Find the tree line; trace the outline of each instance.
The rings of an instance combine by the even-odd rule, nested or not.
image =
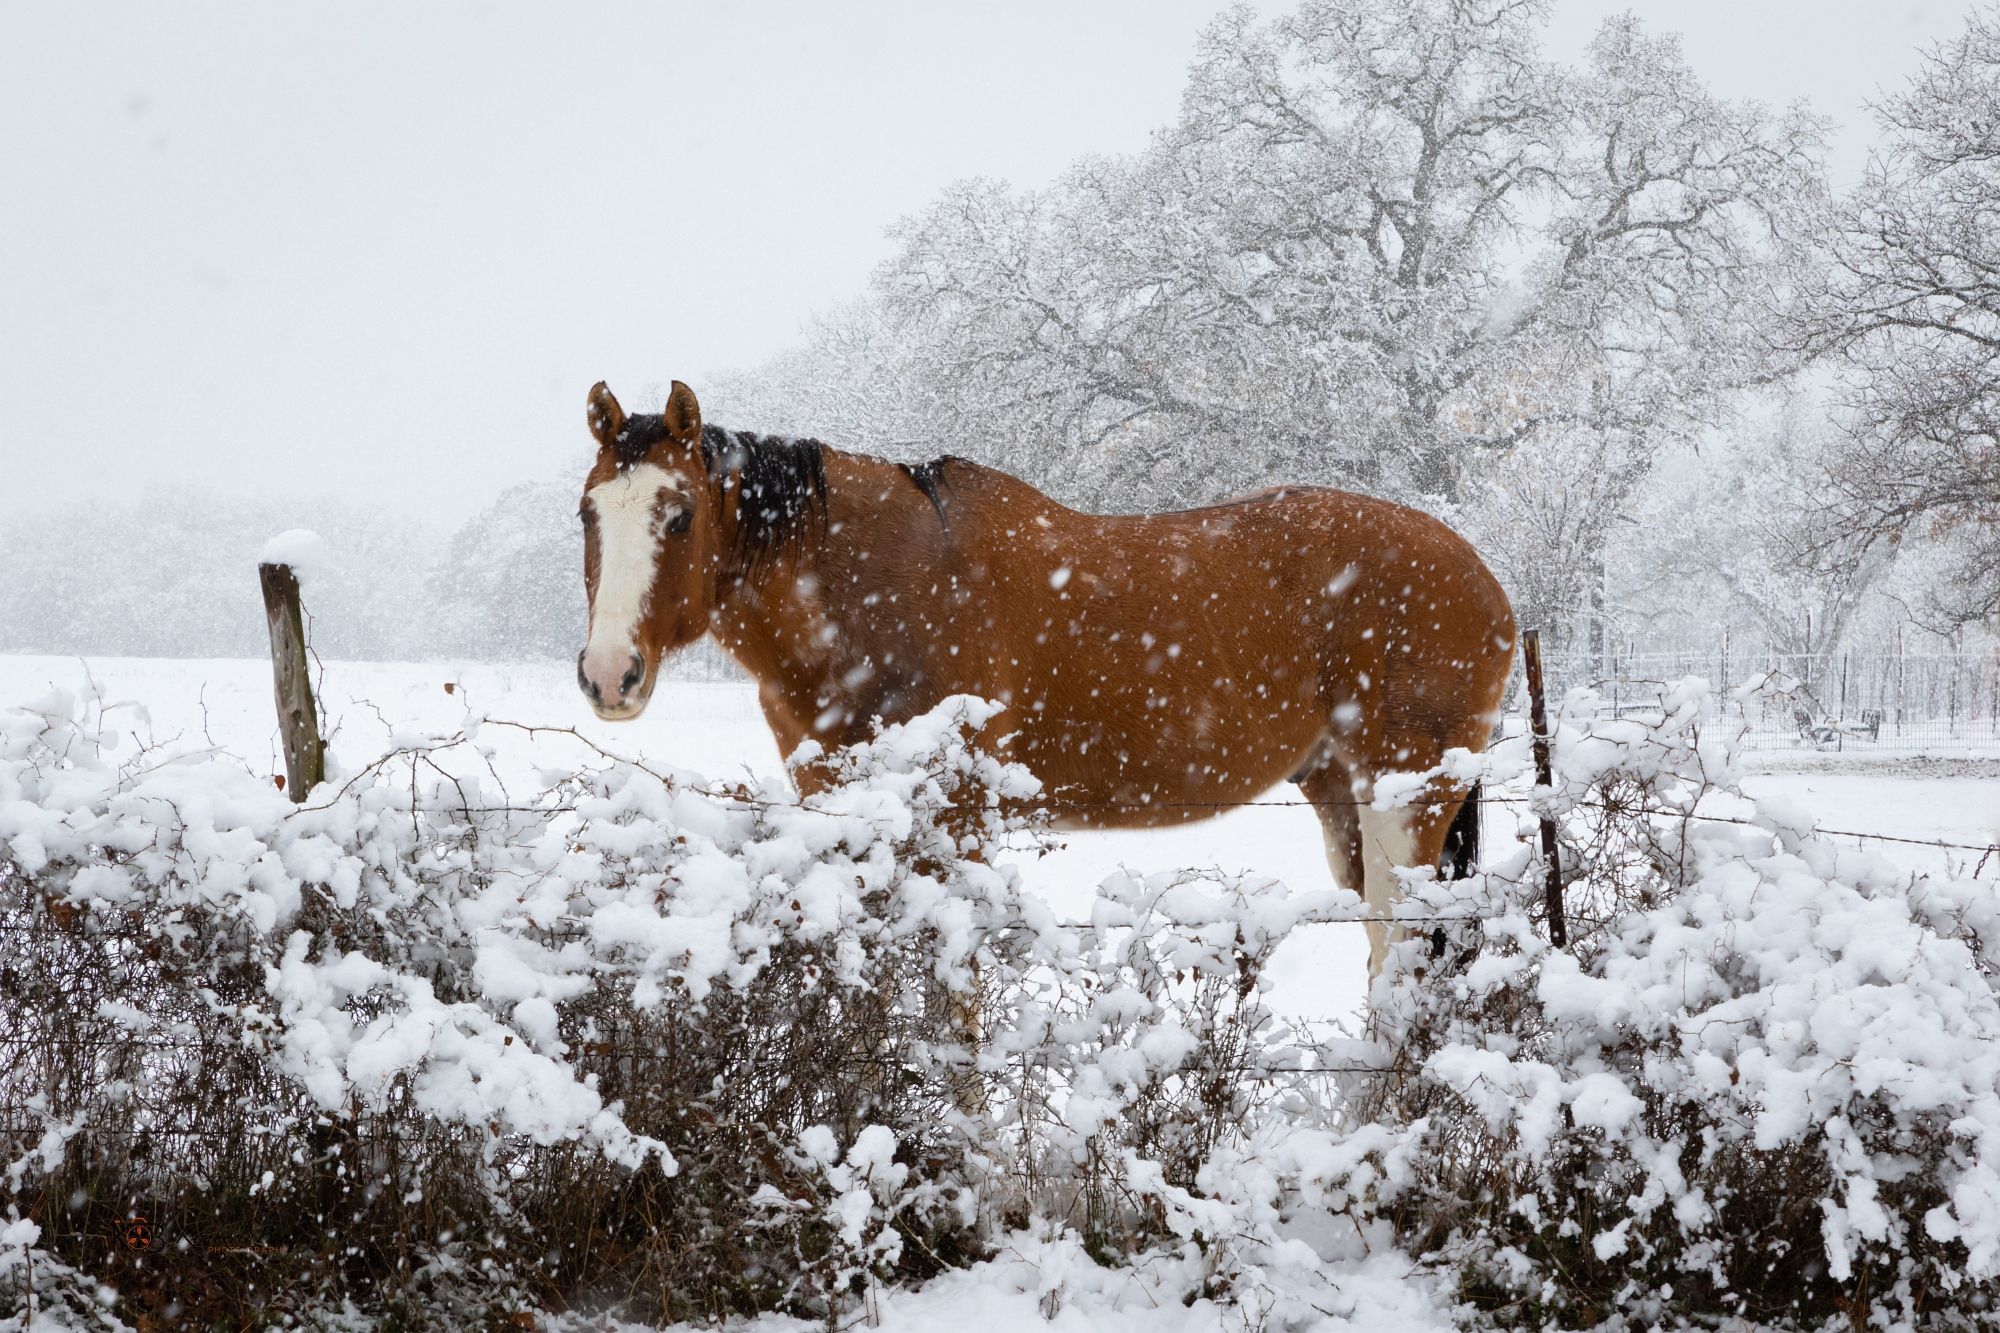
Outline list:
[[[308,523],[326,539],[326,565],[308,575],[303,598],[314,648],[325,656],[385,660],[455,657],[510,660],[572,657],[582,643],[585,612],[574,484],[551,482],[513,486],[455,532],[351,503],[316,498],[308,508],[281,499],[238,499],[198,492],[168,493],[121,506],[99,502],[19,515],[0,534],[0,652],[190,657],[262,655],[268,648],[254,565],[266,540],[280,530]]]

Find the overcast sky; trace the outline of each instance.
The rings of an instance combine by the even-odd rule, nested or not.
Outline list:
[[[298,496],[305,523],[312,494],[326,491],[459,519],[511,481],[585,464],[584,392],[604,377],[632,409],[651,408],[667,379],[754,363],[793,340],[811,314],[858,292],[888,248],[882,230],[954,178],[979,174],[1039,185],[1082,152],[1131,150],[1173,115],[1194,38],[1216,0],[977,4],[321,5],[0,3],[0,494],[31,505],[101,494],[125,499],[173,480]],[[1851,177],[1873,136],[1862,104],[1912,71],[1919,47],[1957,30],[1967,6],[1945,0],[1643,0],[1633,6],[1653,27],[1683,31],[1691,61],[1719,93],[1780,104],[1801,97],[1843,123],[1835,170]],[[1613,4],[1558,0],[1550,50],[1573,57]]]

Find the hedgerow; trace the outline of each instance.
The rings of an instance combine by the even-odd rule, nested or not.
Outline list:
[[[89,1319],[278,1321],[340,1313],[404,1326],[469,1325],[532,1310],[661,1319],[779,1310],[838,1320],[892,1285],[1072,1236],[1096,1263],[1143,1270],[1149,1298],[1215,1299],[1253,1326],[1295,1327],[1341,1306],[1342,1281],[1372,1254],[1404,1253],[1481,1323],[1671,1322],[1730,1315],[1805,1328],[1835,1317],[1894,1324],[1986,1309],[2000,1275],[2000,1020],[1990,948],[2000,911],[1975,882],[1906,875],[1768,803],[1715,823],[1711,795],[1734,784],[1726,739],[1702,734],[1698,686],[1665,688],[1654,721],[1603,721],[1586,695],[1563,710],[1556,786],[1533,799],[1562,825],[1572,946],[1547,945],[1541,870],[1525,842],[1465,881],[1410,874],[1401,913],[1411,921],[1360,1033],[1335,1039],[1292,1028],[1270,1007],[1267,964],[1300,925],[1360,916],[1353,894],[1179,870],[1107,879],[1087,920],[1063,920],[1023,887],[1011,863],[1043,842],[1034,776],[984,749],[1005,713],[964,698],[823,762],[838,780],[804,801],[775,784],[725,787],[576,748],[577,739],[488,721],[401,747],[294,804],[226,756],[154,752],[124,740],[95,701],[60,697],[0,717],[0,1265],[0,1321],[27,1299]],[[1524,766],[1513,741],[1450,766],[1502,789]],[[497,775],[526,752],[545,770],[531,793]],[[1421,777],[1379,784],[1378,803],[1416,798]],[[1053,1315],[1067,1284],[1056,1264],[1040,1294]],[[143,1216],[152,1248],[122,1243]]]

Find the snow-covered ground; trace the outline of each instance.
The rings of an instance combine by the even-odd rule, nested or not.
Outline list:
[[[567,728],[615,753],[719,777],[779,771],[780,757],[747,684],[664,681],[643,718],[624,724],[600,723],[585,706],[563,664],[326,663],[321,680],[322,702],[331,723],[334,764],[356,765],[378,755],[398,732],[452,730],[472,715]],[[78,689],[93,681],[106,699],[141,708],[156,740],[218,745],[266,772],[280,771],[268,662],[246,659],[167,659],[0,656],[0,707],[25,703],[55,687]],[[1268,875],[1299,889],[1330,885],[1317,819],[1289,784],[1266,794],[1267,804],[1172,829],[1070,834],[1062,848],[1022,868],[1029,886],[1066,912],[1082,914],[1097,883],[1121,866],[1144,872],[1197,866]],[[1751,796],[1784,796],[1814,814],[1825,828],[1983,845],[2000,840],[2000,765],[1902,763],[1892,767],[1832,768],[1817,757],[1808,772],[1757,772],[1745,782]],[[1355,1013],[1363,997],[1366,943],[1360,926],[1318,926],[1307,929],[1274,960],[1278,997],[1296,1018],[1338,1021]],[[1945,857],[1969,866],[1978,855],[1877,842],[1882,853],[1911,868],[1941,868]],[[1506,838],[1516,817],[1509,807],[1489,807],[1488,842]],[[2000,856],[1983,872],[2000,878]],[[511,776],[532,785],[526,770]],[[1717,814],[1734,809],[1721,799]]]
[[[976,1327],[982,1333],[1211,1333],[1216,1330],[1250,1330],[1265,1326],[1252,1312],[1202,1299],[1188,1305],[1162,1295],[1143,1268],[1101,1268],[1071,1237],[1053,1241],[1024,1233],[1015,1237],[989,1262],[944,1274],[918,1290],[878,1290],[872,1299],[873,1326],[885,1333],[942,1333]],[[1383,1252],[1344,1266],[1335,1298],[1328,1302],[1316,1330],[1364,1333],[1452,1333],[1460,1327],[1432,1277],[1413,1272],[1409,1259],[1385,1247]],[[826,1327],[824,1321],[767,1315],[746,1326],[757,1333],[813,1333]],[[655,1333],[649,1326],[580,1320],[554,1325],[556,1333],[610,1328],[616,1333]],[[695,1333],[702,1325],[676,1325],[662,1333]],[[872,1324],[850,1321],[842,1327],[868,1327]]]

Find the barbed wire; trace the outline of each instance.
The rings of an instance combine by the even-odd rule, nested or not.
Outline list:
[[[1058,796],[1041,802],[1011,802],[1012,810],[1048,815],[1097,811],[1227,810],[1269,808],[1354,809],[1394,809],[1363,797],[1254,798],[1243,800],[1070,799]],[[491,717],[477,719],[477,727],[514,730],[531,737],[550,735],[570,739],[609,763],[648,775],[668,789],[761,809],[814,809],[808,798],[784,799],[755,796],[740,788],[732,790],[684,782],[647,764],[604,748],[573,726],[526,723]],[[324,803],[304,802],[287,812],[286,819],[330,809],[363,779],[399,759],[422,761],[447,779],[455,781],[431,756],[474,742],[468,731],[423,745],[398,747],[375,758],[348,777]],[[2000,843],[1977,844],[1858,830],[1830,828],[1814,824],[1811,833],[1950,851],[1980,853],[1975,875],[1982,872],[1987,861],[2000,856]],[[1772,830],[1752,819],[1688,811],[1618,806],[1586,800],[1571,800],[1567,806],[1612,809],[1658,818],[1690,820]],[[505,814],[550,815],[581,812],[576,802],[476,804],[462,802],[429,808],[450,808],[466,814]],[[1481,805],[1531,805],[1544,798],[1533,795],[1483,795],[1460,797],[1457,802]],[[1435,809],[1453,798],[1411,799],[1400,807],[1422,806]]]
[[[1341,916],[1314,913],[1300,916],[1298,925],[1366,925],[1371,924],[1421,926],[1502,919],[1507,913],[1399,915],[1367,915]],[[37,922],[0,922],[0,932],[26,934],[52,930],[67,930],[63,925],[50,926]],[[1062,922],[1056,927],[1089,937],[1098,933],[1099,928],[1089,922]],[[1022,929],[1030,929],[1024,922],[1004,923]],[[134,1043],[142,1043],[149,1038],[135,1035]],[[87,911],[77,915],[88,916]]]
[[[1437,808],[1447,800],[1413,800],[1401,805],[1378,805],[1374,800],[1361,798],[1281,798],[1232,801],[1062,800],[1013,803],[1012,808],[1030,813],[1057,814],[1070,811],[1207,809],[1216,811],[1267,808],[1358,809]],[[2000,855],[2000,843],[1970,843],[1912,837],[1873,831],[1833,828],[1815,824],[1805,833],[1936,849],[1982,853],[1982,859]],[[1564,802],[1568,808],[1590,808],[1657,818],[1728,824],[1775,832],[1769,825],[1743,817],[1579,799]],[[662,780],[671,789],[721,801],[730,801],[753,808],[815,810],[809,798],[791,800],[749,796],[742,793]],[[448,804],[442,807],[470,814],[505,813],[544,814],[581,813],[585,807],[572,801],[541,805]],[[1533,795],[1485,795],[1460,798],[1459,803],[1483,806],[1534,805],[1540,798]],[[300,811],[327,808],[301,805]]]

